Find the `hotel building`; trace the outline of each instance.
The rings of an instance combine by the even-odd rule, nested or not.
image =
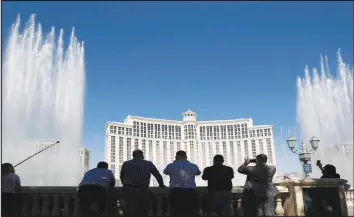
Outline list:
[[[183,119],[179,121],[147,118],[134,116],[127,116],[123,123],[115,122],[107,122],[105,126],[105,159],[118,180],[120,170],[124,161],[132,159],[132,152],[136,149],[141,149],[144,153],[145,159],[153,162],[159,170],[164,178],[166,186],[170,178],[162,173],[167,164],[175,160],[175,153],[179,150],[183,150],[187,152],[188,160],[198,165],[201,171],[206,167],[213,164],[213,156],[217,154],[223,155],[225,160],[225,165],[231,166],[234,169],[235,177],[232,184],[237,185],[243,185],[245,181],[245,176],[237,173],[237,169],[243,162],[245,157],[255,158],[257,154],[265,153],[268,157],[268,164],[276,165],[274,150],[273,125],[262,125],[254,126],[251,118],[245,119],[229,120],[197,121],[196,113],[190,110],[183,113]],[[201,176],[196,178],[197,186],[205,186],[206,182],[201,180]],[[150,186],[157,186],[156,180],[152,176]]]

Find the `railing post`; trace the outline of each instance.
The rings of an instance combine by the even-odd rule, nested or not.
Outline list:
[[[70,207],[71,202],[71,198],[72,199],[70,194],[63,194],[62,196],[64,200],[64,203],[63,216],[68,217],[70,217],[70,211],[71,205]]]
[[[156,216],[160,217],[163,216],[163,202],[162,204],[163,200],[162,195],[158,194],[154,195],[156,196]]]
[[[279,197],[277,197],[276,202],[275,215],[278,216],[284,216],[284,210],[282,204],[282,199]]]
[[[80,215],[80,202],[79,198],[77,194],[75,194],[73,195],[74,201],[74,205],[73,216],[75,217],[79,217]]]
[[[40,215],[40,195],[38,194],[32,194],[33,200],[34,200],[33,205],[31,212],[31,216],[32,216],[36,217]]]
[[[198,210],[198,216],[204,216],[204,200],[205,198],[203,194],[201,193],[199,193],[198,196],[198,208],[197,206]]]
[[[40,196],[44,197],[42,198],[44,199],[43,204],[43,208],[41,214],[41,216],[51,216],[50,205],[50,200],[51,198],[49,194],[44,194]]]
[[[238,216],[244,216],[244,210],[242,206],[242,199],[240,198],[238,199],[237,200],[237,212]]]
[[[60,198],[59,194],[55,194],[53,195],[54,201],[52,212],[52,216],[54,217],[56,217],[60,216]]]
[[[29,201],[31,198],[31,196],[27,195],[22,195],[21,199],[22,201],[22,216],[25,217],[26,217],[30,216]]]

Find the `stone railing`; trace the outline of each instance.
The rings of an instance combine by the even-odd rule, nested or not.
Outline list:
[[[350,216],[354,216],[354,188],[349,188],[346,192],[346,198],[348,210],[348,215]]]
[[[21,193],[22,197],[22,217],[28,217],[32,216],[35,217],[39,216],[54,217],[63,216],[67,217],[80,216],[80,203],[77,194],[77,187],[24,187]],[[151,202],[149,212],[149,216],[169,216],[168,201],[168,188],[150,188],[151,196]],[[115,188],[115,190],[112,194],[106,208],[105,216],[114,217],[123,216],[124,211],[121,203],[125,201],[121,193],[121,188]],[[234,187],[233,192],[233,199],[230,205],[230,211],[232,212],[232,216],[244,216],[244,211],[241,203],[242,191],[242,187]],[[283,206],[285,201],[288,196],[288,190],[286,187],[278,186],[279,194],[277,197],[275,211],[277,216],[284,216],[284,211]],[[207,189],[204,187],[198,187],[197,190],[199,196],[197,212],[199,216],[205,216],[207,208],[205,203],[206,199]]]

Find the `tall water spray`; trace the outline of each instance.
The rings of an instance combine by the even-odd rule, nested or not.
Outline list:
[[[332,76],[329,70],[327,57],[321,57],[321,68],[319,73],[317,69],[312,70],[314,75],[310,76],[308,67],[305,68],[305,78],[298,77],[297,82],[297,113],[298,123],[301,130],[302,140],[307,143],[312,136],[317,136],[320,140],[320,144],[318,150],[312,159],[313,172],[312,176],[320,178],[321,174],[320,171],[316,166],[316,160],[321,160],[323,164],[333,164],[342,178],[347,179],[349,183],[353,184],[353,151],[343,154],[339,146],[344,143],[353,145],[353,74],[354,70],[343,62],[339,49],[338,52],[338,57],[337,76]]]
[[[15,164],[36,152],[46,144],[59,140],[61,143],[27,161],[16,168],[16,172],[21,176],[23,185],[76,185],[82,170],[80,165],[78,152],[81,144],[84,103],[85,70],[84,65],[84,49],[83,42],[79,42],[74,33],[74,27],[72,30],[68,47],[64,51],[63,40],[63,30],[60,30],[59,38],[55,40],[54,26],[49,33],[43,36],[41,24],[35,24],[35,15],[32,15],[21,33],[20,28],[20,18],[13,24],[7,43],[7,49],[4,55],[3,70],[3,77],[2,106],[3,110],[2,149],[3,162],[10,162]]]

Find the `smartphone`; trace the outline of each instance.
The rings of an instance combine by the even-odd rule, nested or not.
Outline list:
[[[321,164],[321,160],[317,160],[317,161],[316,165],[320,165]]]
[[[256,163],[256,159],[250,159],[250,163]]]

